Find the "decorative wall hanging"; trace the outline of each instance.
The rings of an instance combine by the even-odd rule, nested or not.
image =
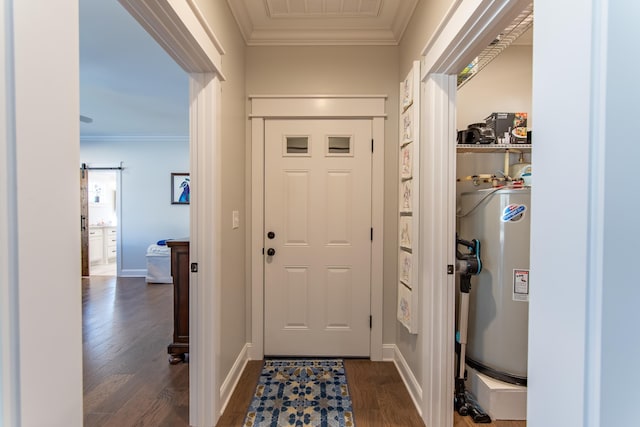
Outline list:
[[[399,242],[398,271],[398,297],[397,317],[400,323],[412,334],[418,334],[418,297],[419,293],[418,256],[418,226],[419,164],[419,129],[420,61],[414,61],[412,68],[404,81],[400,83],[400,97],[399,166],[399,214],[398,233]]]
[[[187,173],[171,173],[171,204],[190,204],[190,175]]]

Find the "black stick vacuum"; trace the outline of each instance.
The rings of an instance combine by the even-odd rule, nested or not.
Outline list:
[[[476,239],[469,241],[461,239],[456,235],[456,270],[460,277],[460,299],[459,322],[459,330],[456,335],[456,339],[459,344],[459,362],[455,384],[454,408],[460,415],[465,416],[469,415],[475,423],[490,423],[491,419],[482,409],[472,396],[465,391],[465,356],[467,340],[467,335],[469,308],[469,295],[471,288],[471,276],[479,274],[482,269],[482,265],[480,257],[480,242]],[[461,245],[466,251],[464,253],[459,250]]]

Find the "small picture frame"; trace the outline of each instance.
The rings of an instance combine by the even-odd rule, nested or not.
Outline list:
[[[402,109],[404,110],[408,108],[409,106],[413,104],[413,95],[414,91],[413,86],[413,68],[408,74],[405,79],[401,84]]]
[[[190,173],[171,173],[171,204],[190,204]]]
[[[398,283],[398,297],[397,318],[399,322],[403,325],[411,332],[412,319],[413,315],[412,310],[412,291],[401,283]]]
[[[413,180],[409,179],[401,182],[400,187],[400,208],[399,206],[400,213],[412,213],[413,209]]]
[[[413,121],[413,106],[411,106],[402,114],[401,119],[402,132],[401,145],[404,145],[414,140]]]
[[[401,158],[401,166],[400,164],[401,178],[406,179],[412,178],[413,170],[412,172],[413,160],[413,156],[412,143],[409,143],[402,148],[400,152]]]
[[[400,247],[405,248],[411,250],[412,248],[412,218],[408,216],[401,216],[400,218],[399,235],[399,239]]]
[[[408,287],[412,288],[412,254],[403,250],[399,250],[399,280]]]

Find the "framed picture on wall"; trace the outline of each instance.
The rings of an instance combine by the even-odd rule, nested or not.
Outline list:
[[[401,182],[400,187],[400,209],[399,209],[401,213],[411,213],[413,208],[413,193],[412,186],[413,180],[409,179]]]
[[[187,173],[171,173],[171,204],[190,204],[190,175]]]
[[[406,179],[412,178],[413,152],[412,153],[413,144],[411,143],[402,148],[400,153],[401,157],[401,166],[400,164],[401,178]]]

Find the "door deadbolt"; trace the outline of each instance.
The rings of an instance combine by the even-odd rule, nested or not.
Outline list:
[[[268,240],[269,239],[274,239],[275,237],[275,233],[271,231],[267,233]]]

